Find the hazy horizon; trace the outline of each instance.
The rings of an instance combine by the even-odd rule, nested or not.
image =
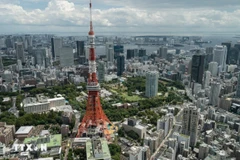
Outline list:
[[[240,33],[240,0],[216,0],[218,1],[210,0],[195,1],[189,0],[148,0],[150,1],[138,0],[137,4],[135,0],[124,0],[120,1],[116,0],[107,0],[103,1],[99,0],[93,0],[93,19],[94,29],[96,33],[104,33],[108,32],[119,33],[121,32],[126,33],[142,33],[150,31],[154,33],[193,34],[202,34],[214,32],[219,33],[226,32],[235,34]],[[89,29],[89,0],[83,0],[79,1],[73,0],[0,0],[0,34],[11,33],[61,33],[65,32],[72,33],[86,33]]]

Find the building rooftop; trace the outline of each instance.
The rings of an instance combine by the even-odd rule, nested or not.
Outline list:
[[[93,140],[88,140],[86,143],[87,160],[105,159],[106,159],[110,158],[111,160],[111,157],[108,146],[107,141],[105,138],[101,138]]]
[[[55,134],[57,135],[43,136],[45,137],[38,136],[36,137],[26,138],[23,143],[26,144],[32,143],[35,142],[39,145],[44,144],[46,143],[48,148],[58,147],[61,146],[62,139],[62,135],[60,134]]]
[[[33,128],[33,126],[23,126],[19,128],[15,134],[28,134]]]

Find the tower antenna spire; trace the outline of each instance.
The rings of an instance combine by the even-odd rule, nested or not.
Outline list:
[[[90,32],[93,32],[93,28],[92,17],[92,1],[90,0],[89,6],[90,10]]]

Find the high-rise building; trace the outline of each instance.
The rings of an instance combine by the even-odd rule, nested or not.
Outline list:
[[[240,51],[240,42],[238,42],[233,46],[236,48]]]
[[[23,62],[21,63],[25,63],[25,58],[24,47],[22,42],[16,42],[15,44],[17,59],[19,59]]]
[[[124,53],[124,46],[122,45],[118,45],[114,46],[114,53]]]
[[[227,53],[227,48],[226,46],[216,45],[213,52],[213,61],[219,63],[217,64],[221,67],[221,71],[224,71],[222,72],[226,71],[226,67]]]
[[[156,71],[150,71],[146,73],[146,89],[145,93],[146,91],[145,96],[148,97],[153,97],[157,95],[158,91],[158,83],[159,73]]]
[[[123,73],[125,69],[125,56],[123,55],[119,55],[117,58],[117,76],[122,76]]]
[[[107,42],[106,45],[106,52],[107,62],[113,63],[114,59],[114,53],[113,42]]]
[[[59,59],[60,54],[63,43],[62,45],[62,39],[60,38],[54,37],[56,38],[51,38],[52,53],[52,60],[56,60]]]
[[[0,56],[0,71],[4,70],[4,68],[2,60],[2,56]]]
[[[197,55],[193,55],[192,61],[191,72],[191,81],[197,83],[202,84],[204,70],[205,62],[205,55],[201,55],[195,54]]]
[[[239,56],[240,50],[239,49],[235,47],[231,47],[229,53],[228,58],[228,62],[227,60],[228,64],[239,64]]]
[[[74,61],[73,48],[71,47],[63,47],[62,49],[61,47],[60,54],[60,66],[65,67],[71,66],[74,65]]]
[[[204,78],[204,88],[205,88],[209,87],[210,83],[211,73],[210,71],[205,71]]]
[[[19,58],[17,61],[18,68],[18,72],[19,71],[23,69],[21,60]]]
[[[30,35],[26,35],[23,37],[24,47],[26,51],[29,47],[32,47],[32,36]]]
[[[227,48],[227,53],[226,64],[230,64],[229,61],[230,50],[231,46],[231,42],[226,42],[222,43],[222,46],[226,46]]]
[[[104,61],[100,61],[99,60],[97,69],[98,73],[98,78],[99,82],[104,82],[105,78],[105,62]]]
[[[168,49],[167,47],[162,47],[164,46],[160,47],[158,52],[160,57],[160,58],[165,59],[167,59],[167,55]]]
[[[140,49],[139,52],[139,57],[143,57],[146,56],[146,49]]]
[[[85,46],[85,45],[84,41],[79,41],[75,42],[77,43],[77,57],[79,60],[79,64],[84,64],[86,61]]]
[[[114,46],[114,56],[115,60],[121,53],[124,53],[124,46],[122,45],[118,45]]]
[[[34,59],[35,60],[34,64],[37,64],[41,66],[46,67],[46,60],[48,49],[46,48],[36,48],[38,49],[33,49],[33,53]]]
[[[206,50],[206,62],[205,62],[207,66],[210,62],[214,61],[213,60],[213,47],[207,47]]]
[[[213,47],[207,47],[206,50],[206,54],[213,54]]]
[[[6,47],[9,48],[13,48],[13,44],[12,41],[11,36],[8,36],[5,40]]]
[[[134,57],[139,57],[139,50],[138,49],[134,49]]]
[[[128,49],[127,52],[127,59],[131,59],[135,57],[135,53],[134,49]]]
[[[199,112],[196,106],[190,105],[185,108],[184,109],[183,114],[182,133],[186,135],[189,135],[190,137],[190,146],[193,147],[196,145],[198,129]]]
[[[240,98],[240,74],[239,72],[237,85],[236,97]]]
[[[202,143],[199,148],[199,154],[198,158],[200,159],[204,159],[208,156],[209,150],[209,148],[207,144],[203,143]]]
[[[221,83],[217,82],[212,82],[211,87],[210,98],[210,102],[208,102],[214,106],[218,106],[219,102],[219,97],[221,89]]]
[[[210,62],[208,68],[209,72],[210,71],[212,76],[215,77],[218,75],[218,63],[216,62]]]

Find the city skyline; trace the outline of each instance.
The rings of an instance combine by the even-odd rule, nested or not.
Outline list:
[[[98,0],[94,0],[93,11],[93,19],[96,32],[146,32],[189,33],[209,33],[213,31],[220,33],[238,33],[240,24],[240,19],[238,18],[240,15],[240,2],[237,0],[226,1],[222,0],[218,0],[217,2],[204,0],[200,2],[196,1],[184,0],[181,1],[173,0],[168,1],[164,0],[153,0],[147,1],[139,0],[137,4],[132,0],[125,0],[121,1],[111,0],[102,1]],[[0,33],[35,33],[44,32],[48,33],[61,32],[67,32],[71,33],[76,32],[87,32],[88,30],[89,19],[88,0],[83,0],[79,1],[73,0],[14,0],[10,2],[6,0],[1,0],[0,5],[0,17],[2,20],[0,23]]]

